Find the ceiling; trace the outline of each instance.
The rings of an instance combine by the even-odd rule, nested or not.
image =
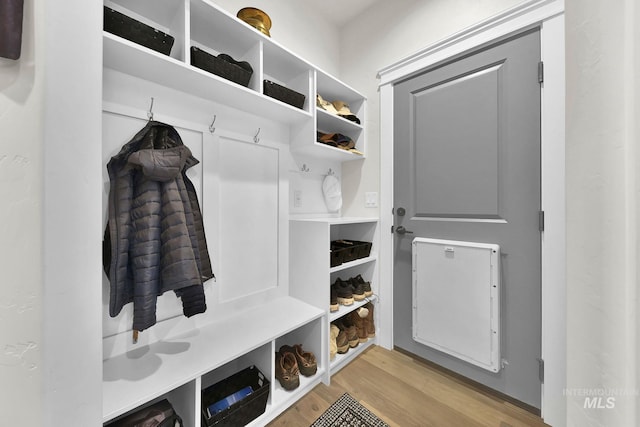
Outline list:
[[[385,0],[313,0],[305,2],[305,3],[322,15],[329,21],[336,25],[337,27],[341,27],[358,16],[362,12],[368,8]]]

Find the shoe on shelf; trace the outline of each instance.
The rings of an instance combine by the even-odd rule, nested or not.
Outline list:
[[[338,112],[335,107],[331,102],[324,100],[320,94],[317,94],[316,101],[316,103],[317,107],[321,108],[329,113],[336,115],[338,114]]]
[[[334,312],[339,310],[339,306],[338,299],[337,291],[335,287],[336,286],[332,284],[330,287],[330,312]]]
[[[275,375],[282,387],[286,390],[293,390],[299,386],[299,368],[295,357],[293,353],[287,352],[282,353],[279,350],[276,354],[276,358]]]
[[[336,340],[340,332],[339,328],[331,322],[330,327],[329,345],[330,353],[330,360],[334,359],[336,355],[338,350],[337,347],[337,342]],[[347,349],[348,347],[348,342],[347,344]]]
[[[353,311],[347,315],[351,318],[350,319],[356,328],[357,334],[359,341],[359,343],[363,343],[367,342],[368,338],[367,328],[365,322],[366,324],[366,319],[360,316],[357,311]]]
[[[357,301],[361,301],[365,299],[365,293],[363,285],[363,283],[357,281],[353,279],[355,278],[350,278],[348,281],[349,285],[350,284],[354,300]]]
[[[342,354],[347,353],[349,349],[349,343],[347,337],[346,331],[343,329],[342,325],[338,326],[338,322],[332,322],[331,325],[331,335],[335,334],[336,336],[335,340],[337,353]]]
[[[359,308],[355,311],[357,313],[359,317],[363,318],[363,319],[368,317],[369,309],[364,306]]]
[[[373,303],[369,302],[363,306],[369,310],[368,314],[366,320],[365,318],[365,323],[367,331],[367,335],[369,339],[375,337],[374,313],[374,307]]]
[[[352,305],[354,302],[354,298],[351,286],[350,284],[344,281],[339,278],[338,277],[334,283],[334,286],[336,290],[338,303],[344,305]]]
[[[370,282],[364,280],[360,274],[358,274],[358,275],[350,279],[351,283],[353,284],[357,283],[361,284],[362,288],[363,288],[365,297],[369,297],[373,295],[373,293]]]
[[[358,346],[359,340],[357,329],[355,325],[351,319],[350,315],[346,315],[337,320],[336,323],[340,329],[342,329],[346,334],[348,342],[350,348],[354,348]]]
[[[289,353],[293,354],[296,360],[300,373],[305,376],[310,376],[314,375],[317,371],[317,363],[315,355],[313,353],[308,351],[304,351],[301,344],[297,344],[292,346],[284,345],[280,347],[280,353]]]

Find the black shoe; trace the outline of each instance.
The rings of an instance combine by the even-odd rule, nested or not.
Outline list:
[[[344,305],[352,305],[354,302],[353,292],[350,284],[338,278],[334,283],[334,287],[336,291],[338,303]]]
[[[364,281],[364,280],[360,274],[357,275],[357,276],[351,279],[352,284],[358,283],[361,284],[364,291],[364,295],[365,297],[369,297],[373,295],[373,293],[370,282]]]
[[[330,287],[330,312],[334,312],[339,310],[339,306],[337,292],[335,285],[332,284]]]
[[[356,281],[355,278],[350,278],[348,282],[350,284],[355,301],[361,301],[365,299],[365,292],[363,284],[363,282]]]

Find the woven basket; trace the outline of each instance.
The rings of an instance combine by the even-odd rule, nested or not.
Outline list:
[[[169,55],[174,43],[174,37],[171,36],[121,13],[105,6],[103,22],[104,30],[111,33],[166,55]]]

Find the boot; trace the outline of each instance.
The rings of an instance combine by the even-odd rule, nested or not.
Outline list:
[[[352,311],[349,315],[354,325],[355,325],[359,341],[359,343],[365,343],[368,339],[368,335],[367,328],[365,324],[366,322],[365,318],[360,316],[357,311]]]
[[[336,345],[338,354],[342,354],[346,353],[349,349],[349,343],[346,332],[343,325],[339,321],[335,321],[337,322],[332,323],[332,333],[334,333],[333,327],[337,328],[338,331],[336,337]]]
[[[370,302],[368,302],[364,307],[368,309],[368,314],[366,320],[365,318],[365,322],[367,333],[368,338],[372,338],[375,337],[374,311],[374,305]]]
[[[329,341],[330,353],[330,360],[334,359],[338,351],[337,344],[336,340],[340,332],[339,328],[331,322],[330,329],[330,337]]]
[[[356,327],[351,319],[350,315],[345,315],[338,321],[337,325],[345,331],[349,345],[349,347],[353,348],[357,347],[359,343],[359,339]]]

